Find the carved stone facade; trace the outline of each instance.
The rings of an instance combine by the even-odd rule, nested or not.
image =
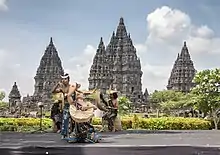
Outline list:
[[[195,86],[196,85],[192,82],[194,77],[196,73],[193,62],[191,59],[188,49],[186,45],[186,42],[184,42],[184,47],[183,45],[180,55],[179,53],[172,69],[170,77],[168,81],[167,89],[170,90],[175,90],[183,92],[189,92],[191,88]]]
[[[93,60],[93,63],[90,69],[89,79],[89,89],[99,88],[103,93],[110,88],[113,89],[117,89],[122,94],[130,98],[131,102],[135,103],[139,103],[143,101],[142,87],[142,83],[141,81],[142,75],[140,59],[137,57],[136,50],[131,39],[130,34],[127,33],[126,27],[124,23],[124,19],[120,17],[119,25],[117,26],[116,35],[114,31],[108,44],[106,48],[104,44],[102,37],[101,39],[95,56]]]
[[[42,58],[41,59],[39,67],[37,68],[37,72],[35,77],[33,78],[35,79],[34,92],[33,96],[28,96],[23,98],[23,102],[29,102],[29,104],[32,103],[42,102],[46,104],[49,104],[51,101],[51,92],[56,83],[61,80],[60,77],[64,72],[62,65],[61,59],[59,58],[58,51],[57,51],[52,39],[51,37],[50,41],[49,45],[48,45]]]

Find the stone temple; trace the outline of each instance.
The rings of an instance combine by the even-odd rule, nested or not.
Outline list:
[[[134,103],[138,103],[143,102],[142,83],[141,81],[143,72],[142,74],[140,59],[136,53],[136,49],[133,44],[130,34],[127,33],[126,27],[124,23],[124,19],[120,18],[119,24],[118,24],[116,32],[117,33],[113,32],[109,44],[105,47],[102,37],[99,44],[98,48],[94,57],[92,66],[91,66],[88,80],[89,80],[89,90],[96,88],[100,89],[102,92],[106,92],[109,88],[113,89],[117,89],[121,94],[126,96]],[[147,92],[144,94],[148,94]]]
[[[14,84],[15,85],[13,85],[8,97],[9,99],[9,107],[11,110],[11,108],[16,106],[18,105],[16,104],[21,102],[21,94],[20,93],[17,85],[15,81]]]
[[[57,82],[61,80],[60,77],[64,72],[62,65],[62,63],[52,39],[53,38],[50,38],[50,42],[48,46],[47,46],[43,56],[42,56],[39,67],[37,69],[36,75],[34,78],[35,82],[34,89],[34,94],[31,96],[24,97],[23,100],[24,103],[33,103],[42,102],[46,104],[47,103],[49,104],[51,101],[52,88],[54,87]]]
[[[183,46],[180,55],[179,53],[172,69],[170,77],[168,81],[167,89],[170,90],[174,90],[184,92],[186,93],[190,91],[191,88],[195,86],[194,82],[193,84],[193,79],[196,73],[196,71],[194,67],[193,60],[192,62],[187,46],[185,41]]]

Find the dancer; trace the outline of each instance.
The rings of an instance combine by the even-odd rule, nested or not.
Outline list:
[[[53,121],[53,130],[58,133],[60,133],[61,129],[62,121],[62,113],[60,107],[60,103],[58,102],[54,102],[51,110],[51,118]]]
[[[53,130],[58,133],[60,133],[61,129],[62,121],[62,112],[64,105],[64,101],[62,89],[62,83],[60,82],[53,88],[52,93],[52,98],[53,104],[51,110],[51,118],[53,121]]]
[[[89,102],[85,102],[84,99],[84,95],[88,95],[94,93],[94,91],[83,91],[79,90],[79,89],[81,85],[76,83],[72,84],[69,83],[70,79],[69,75],[65,74],[64,76],[61,76],[62,80],[62,83],[58,84],[61,85],[55,89],[54,89],[56,93],[60,92],[64,95],[61,95],[63,99],[63,110],[62,127],[61,131],[62,139],[64,139],[68,141],[69,142],[75,142],[87,140],[92,142],[96,142],[98,139],[96,134],[92,125],[90,125],[89,121],[93,116],[93,112],[95,108],[96,110],[96,106]]]
[[[110,90],[109,93],[110,100],[108,102],[104,99],[102,94],[101,93],[100,97],[102,101],[107,107],[109,110],[106,112],[104,114],[102,118],[102,130],[100,131],[104,131],[104,126],[105,122],[108,122],[108,130],[113,131],[111,132],[115,132],[116,130],[115,121],[117,117],[118,113],[118,102],[117,100],[118,96],[117,91],[114,91]]]
[[[71,134],[70,136],[70,140],[71,142],[80,141],[80,142],[87,141],[94,142],[98,140],[98,136],[95,132],[95,131],[94,127],[89,123],[91,122],[90,120],[94,117],[94,113],[93,113],[97,108],[95,105],[90,102],[84,100],[85,98],[84,94],[77,91],[76,96],[76,104],[74,105],[70,105],[70,115],[75,124],[75,126],[74,130]],[[89,93],[87,90],[86,94],[88,94]],[[94,92],[90,92],[91,93],[93,93]]]
[[[65,74],[61,76],[62,80],[63,81],[59,82],[53,90],[53,93],[56,93],[58,97],[59,94],[60,100],[62,100],[61,106],[62,112],[62,123],[61,132],[62,138],[64,138],[68,137],[70,132],[73,130],[73,126],[74,126],[71,120],[70,113],[69,115],[69,110],[70,104],[74,104],[75,98],[75,92],[77,88],[77,83],[70,84],[70,78],[69,74],[65,73],[67,74]]]

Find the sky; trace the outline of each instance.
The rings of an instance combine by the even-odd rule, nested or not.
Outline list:
[[[5,91],[8,95],[14,82],[17,82],[21,95],[32,94],[34,90],[34,77],[41,58],[51,37],[52,37],[66,72],[70,73],[72,81],[81,83],[83,88],[87,88],[89,71],[94,56],[101,37],[102,37],[106,46],[108,44],[112,32],[116,30],[120,17],[124,18],[125,23],[127,30],[131,35],[134,45],[141,60],[143,75],[142,79],[143,89],[147,88],[149,92],[165,89],[175,60],[183,45],[183,42],[186,41],[190,53],[196,69],[200,70],[220,67],[220,21],[218,16],[220,12],[220,0],[195,0],[191,1],[181,0],[156,0],[152,1],[142,0],[113,0],[109,1],[93,0],[11,0],[0,0],[0,89]]]

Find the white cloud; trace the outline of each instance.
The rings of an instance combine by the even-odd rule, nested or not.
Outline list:
[[[87,45],[85,49],[83,51],[81,55],[71,58],[70,58],[68,67],[69,66],[71,66],[71,68],[69,68],[65,69],[65,72],[69,73],[71,77],[71,82],[76,82],[81,84],[82,89],[87,89],[88,87],[88,82],[89,70],[91,66],[93,59],[94,55],[95,57],[96,48],[95,48],[91,45]]]
[[[167,6],[165,6],[156,9],[148,15],[146,20],[147,24],[148,36],[146,42],[142,44],[138,44],[137,48],[140,52],[138,51],[141,56],[143,72],[144,72],[143,83],[144,87],[148,87],[151,92],[156,89],[165,89],[169,78],[172,67],[178,52],[180,52],[183,45],[183,41],[186,41],[191,54],[193,61],[199,54],[203,54],[206,56],[212,54],[220,53],[220,38],[216,37],[214,31],[206,25],[197,26],[193,24],[191,19],[189,15],[179,10],[171,8]],[[155,65],[155,62],[161,61],[165,61],[165,56],[173,59],[170,63],[160,62],[160,65]],[[159,59],[150,60],[149,55],[154,55],[154,53],[157,53]],[[195,64],[197,63],[194,61]]]
[[[185,13],[179,10],[170,8],[168,6],[164,6],[160,8],[158,8],[147,16],[147,21],[148,31],[149,35],[147,40],[147,44],[151,44],[148,46],[152,46],[152,44],[155,46],[162,44],[166,46],[174,46],[178,47],[182,44],[183,40],[186,40],[191,50],[191,53],[208,53],[206,52],[214,53],[219,52],[220,54],[220,47],[216,46],[220,43],[220,38],[219,38],[214,35],[214,31],[211,29],[206,25],[198,26],[193,24],[191,18]]]
[[[143,44],[136,44],[134,45],[139,54],[143,53],[147,51],[147,46]]]
[[[6,1],[8,0],[0,0],[0,11],[7,11],[8,10],[8,6],[6,5]]]
[[[24,95],[33,91],[33,80],[32,76],[27,73],[24,68],[24,66],[21,66],[17,61],[19,60],[16,60],[17,56],[18,55],[14,52],[7,51],[2,49],[1,51],[0,49],[0,90],[4,90],[2,91],[6,92],[6,96],[5,100],[7,101],[8,99],[8,95],[11,90],[12,86],[13,86],[14,82],[17,82],[18,86],[19,89],[21,94]]]
[[[149,34],[148,39],[163,41],[165,41],[170,44],[173,44],[173,42],[176,42],[176,39],[183,38],[185,37],[188,32],[189,34],[189,29],[191,25],[191,21],[190,17],[186,14],[180,11],[175,9],[173,10],[170,8],[166,6],[162,6],[164,7],[158,8],[147,16],[147,26]]]

